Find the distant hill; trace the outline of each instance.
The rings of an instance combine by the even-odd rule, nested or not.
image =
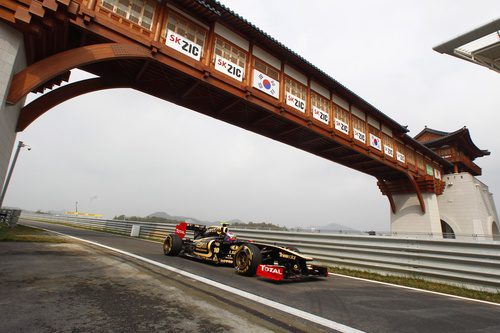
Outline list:
[[[208,225],[209,224],[214,224],[211,222],[203,221],[195,218],[182,216],[172,216],[165,212],[156,212],[151,214],[150,214],[146,217],[155,217],[164,219],[168,220],[179,221],[184,221],[197,224],[204,224]]]
[[[326,232],[338,232],[342,231],[351,232],[359,232],[361,231],[340,224],[334,223],[330,223],[330,224],[319,226],[313,226],[309,227],[317,231]]]

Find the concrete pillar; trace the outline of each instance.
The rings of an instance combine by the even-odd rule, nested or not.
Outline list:
[[[6,104],[6,100],[12,77],[16,73],[26,67],[26,61],[23,37],[21,33],[4,23],[0,21],[0,187],[3,187],[4,182],[13,148],[14,148],[16,139],[16,126],[20,109],[24,104],[24,98],[17,105],[10,105]]]
[[[438,203],[436,194],[430,193],[424,193],[422,194],[426,207],[426,212],[422,213],[418,198],[416,194],[401,194],[393,196],[396,208],[396,212],[395,214],[391,212],[391,232],[406,235],[426,236],[431,235],[440,238],[442,237],[442,233]]]

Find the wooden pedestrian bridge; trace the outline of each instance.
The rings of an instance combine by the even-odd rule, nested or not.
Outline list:
[[[12,77],[6,101],[12,105],[22,102],[27,93],[46,93],[22,108],[17,123],[17,131],[23,131],[34,121],[57,104],[86,93],[111,88],[132,88],[292,146],[375,177],[383,194],[388,196],[394,214],[398,208],[393,201],[393,195],[410,194],[417,195],[421,210],[425,212],[424,193],[442,194],[444,187],[441,175],[452,169],[452,164],[408,135],[408,129],[392,119],[321,70],[218,2],[206,0],[1,0],[0,5],[0,20],[23,33],[27,66]],[[63,81],[68,81],[71,70],[77,68],[90,73],[98,77],[60,86]]]

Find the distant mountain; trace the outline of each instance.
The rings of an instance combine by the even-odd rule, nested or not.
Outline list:
[[[320,226],[313,226],[309,227],[317,231],[328,232],[337,232],[342,231],[355,232],[359,232],[358,230],[347,227],[347,226],[335,223],[331,223],[326,225]]]
[[[146,216],[149,217],[156,217],[170,220],[179,221],[185,221],[197,224],[214,224],[211,222],[203,221],[195,218],[182,216],[172,216],[168,214],[165,212],[156,212]]]

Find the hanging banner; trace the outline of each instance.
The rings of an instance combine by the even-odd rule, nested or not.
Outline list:
[[[167,30],[166,45],[185,55],[186,55],[198,61],[200,60],[202,52],[202,48],[201,46],[182,36],[181,36],[170,30]]]
[[[312,108],[313,113],[313,117],[318,120],[326,124],[327,126],[329,123],[329,113],[321,109],[314,106]]]
[[[371,132],[370,134],[370,146],[377,149],[381,151],[382,150],[381,139],[373,134]]]
[[[395,157],[394,156],[393,148],[387,145],[384,145],[384,153],[389,156],[391,157]]]
[[[298,110],[303,113],[307,112],[306,111],[306,105],[305,101],[297,97],[292,94],[287,92],[286,95],[286,104]]]
[[[432,166],[427,164],[426,165],[426,171],[427,175],[434,176],[434,170]]]
[[[335,118],[335,129],[336,129],[341,132],[347,135],[349,134],[349,128],[348,124],[337,118]]]
[[[253,76],[253,87],[257,88],[258,89],[277,99],[279,99],[279,82],[262,73],[256,69],[254,69]]]
[[[353,130],[354,134],[354,139],[355,139],[364,143],[366,143],[366,134],[364,132],[357,130],[359,129],[354,128]]]
[[[220,56],[216,54],[215,59],[215,69],[241,82],[243,81],[244,72],[243,68]]]
[[[441,175],[440,170],[436,169],[434,169],[434,177],[437,179],[441,179]]]
[[[402,163],[405,163],[405,155],[401,153],[398,151],[397,150],[396,156],[398,161]]]

